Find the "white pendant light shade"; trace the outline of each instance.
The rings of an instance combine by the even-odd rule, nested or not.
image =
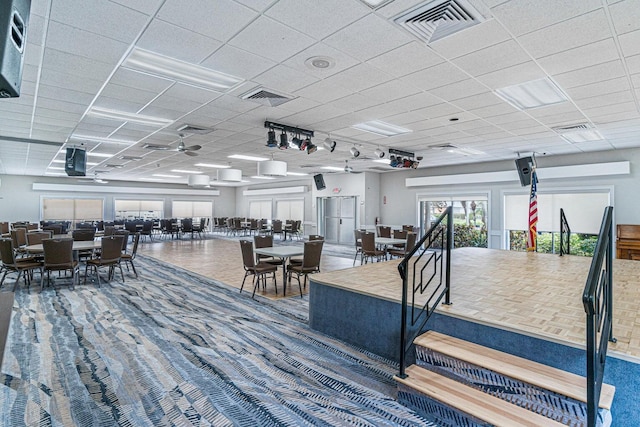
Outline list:
[[[190,175],[188,178],[188,185],[192,187],[208,187],[210,184],[210,177],[207,175]]]
[[[287,175],[287,163],[282,161],[269,160],[269,161],[260,162],[257,167],[258,175],[267,176],[278,177],[282,177]]]
[[[238,169],[220,169],[217,173],[218,181],[233,182],[240,182],[242,179],[242,171]]]

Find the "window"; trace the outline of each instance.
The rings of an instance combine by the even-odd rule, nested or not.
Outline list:
[[[256,219],[264,219],[271,220],[272,214],[272,203],[270,199],[266,201],[249,201],[249,217]]]
[[[100,221],[104,219],[103,211],[104,199],[77,199],[55,198],[42,198],[42,220],[47,221],[70,221],[74,222],[81,221]]]
[[[173,201],[172,206],[172,216],[175,218],[191,218],[198,220],[201,218],[211,218],[213,211],[213,202],[197,201]]]
[[[290,220],[304,220],[304,200],[281,200],[276,202],[276,219],[279,219],[283,221]]]
[[[164,204],[164,200],[135,200],[117,199],[114,201],[115,211],[115,220],[135,220],[139,219],[148,220],[163,218]]]
[[[560,208],[563,209],[571,230],[571,254],[579,255],[592,256],[605,207],[610,204],[610,191],[606,189],[597,191],[545,193],[537,195],[538,211],[538,233],[537,252],[554,253],[559,252]],[[507,194],[504,201],[505,217],[505,231],[506,247],[510,250],[526,251],[526,238],[528,226],[529,194]]]
[[[420,216],[421,220],[420,227],[427,232],[449,205],[453,207],[454,229],[454,247],[488,247],[488,235],[487,231],[488,217],[488,198],[487,194],[477,195],[437,196],[420,197]]]

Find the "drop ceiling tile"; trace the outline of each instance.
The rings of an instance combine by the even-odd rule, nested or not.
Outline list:
[[[631,32],[622,35],[618,38],[624,55],[628,57],[629,56],[640,54],[640,30]]]
[[[498,21],[494,19],[490,19],[484,22],[448,37],[435,41],[429,45],[433,50],[448,59],[458,58],[462,56],[500,44],[511,39],[510,35]]]
[[[341,0],[326,0],[319,2],[312,0],[280,0],[264,14],[267,16],[314,38],[320,40],[347,26],[369,11],[364,4],[357,2],[345,2]]]
[[[300,96],[311,100],[315,102],[324,103],[331,102],[334,100],[344,97],[345,95],[355,93],[355,90],[350,90],[336,82],[329,81],[329,79],[325,79],[313,84],[295,92],[295,96]]]
[[[43,76],[49,72],[54,71],[63,74],[67,74],[80,77],[104,82],[109,75],[113,70],[113,65],[97,60],[54,49],[48,48],[45,51],[43,63]]]
[[[471,109],[469,111],[483,118],[488,118],[518,112],[516,108],[507,103],[503,101],[501,103],[484,107]]]
[[[86,111],[86,106],[81,104],[71,103],[63,101],[44,98],[38,100],[38,107],[39,107],[64,111],[69,113],[82,114]]]
[[[373,14],[368,15],[356,22],[328,37],[323,41],[327,44],[343,51],[355,58],[365,61],[385,53],[407,43],[414,40],[411,37],[389,22]]]
[[[526,34],[581,15],[602,7],[601,0],[585,0],[577,2],[567,2],[560,4],[554,0],[539,0],[532,2],[525,0],[513,0],[492,8],[491,11],[499,21],[503,23],[513,34],[518,35]]]
[[[636,102],[627,102],[625,103],[619,103],[606,106],[600,106],[595,108],[589,109],[585,109],[584,112],[588,117],[592,116],[594,117],[606,115],[611,115],[619,113],[624,114],[622,113],[634,112],[638,112]]]
[[[626,58],[626,63],[630,74],[635,74],[640,73],[640,55],[635,55],[630,57]]]
[[[318,79],[307,73],[301,72],[284,65],[278,65],[270,69],[260,75],[256,76],[253,80],[262,85],[268,89],[289,93],[293,93],[297,90],[315,83]]]
[[[138,11],[143,13],[147,15],[151,15],[156,12],[156,11],[162,2],[162,0],[109,0],[115,3],[121,4],[127,7]]]
[[[52,21],[61,23],[92,33],[129,44],[134,40],[139,32],[146,24],[148,16],[133,9],[113,2],[106,2],[98,0],[66,0],[66,1],[52,3],[50,15]]]
[[[324,80],[324,82],[334,83],[342,87],[349,88],[349,92],[357,92],[391,81],[393,78],[389,75],[366,63],[361,63],[337,75],[331,76]]]
[[[203,104],[208,103],[220,97],[220,93],[196,87],[187,84],[177,83],[176,84],[167,89],[161,96],[166,96],[184,99],[197,104]]]
[[[452,103],[458,107],[464,110],[471,110],[489,106],[503,103],[504,101],[498,97],[492,92],[485,92],[463,98],[457,99]]]
[[[317,43],[284,61],[284,65],[286,65],[301,72],[305,72],[319,79],[325,78],[357,65],[359,61],[343,52],[324,43]],[[313,57],[327,57],[335,63],[330,67],[323,69],[313,68],[304,62]]]
[[[640,30],[640,1],[636,0],[630,0],[610,5],[609,9],[616,32],[619,35],[633,31]]]
[[[422,92],[414,86],[397,80],[392,80],[362,91],[360,93],[365,96],[382,102],[390,102],[402,98],[404,98]]]
[[[441,56],[437,54],[422,43],[414,41],[375,57],[366,62],[394,77],[401,77],[426,68],[440,64],[445,61]]]
[[[605,95],[611,93],[624,91],[629,89],[629,80],[625,77],[618,78],[604,81],[567,89],[565,91],[573,100],[578,100],[595,96]]]
[[[229,43],[231,45],[276,61],[281,62],[314,44],[314,40],[306,35],[267,17],[261,16],[250,24],[250,25],[232,39]]]
[[[473,79],[468,79],[430,90],[430,94],[438,97],[446,101],[454,102],[456,100],[470,96],[484,93],[487,94],[487,88]]]
[[[443,103],[428,107],[422,109],[416,110],[416,113],[421,114],[427,119],[433,119],[441,117],[455,116],[461,113],[462,111],[454,105],[447,103]]]
[[[595,151],[599,151],[610,150],[614,147],[607,141],[590,141],[583,143],[577,143],[573,144],[575,147],[584,152]]]
[[[542,29],[522,36],[519,39],[523,48],[527,51],[535,58],[540,58],[571,49],[586,45],[606,39],[612,36],[608,23],[607,17],[602,9],[598,9],[590,13],[576,17]]]
[[[226,44],[202,62],[203,66],[236,76],[249,80],[275,66],[277,63],[264,54],[260,56]]]
[[[222,42],[215,39],[198,33],[187,28],[184,28],[174,24],[160,20],[153,20],[145,30],[136,44],[137,47],[144,49],[166,56],[190,63],[198,64],[216,50],[222,46]]]
[[[530,60],[530,58],[515,41],[510,39],[500,43],[471,53],[454,59],[452,62],[471,75],[478,76],[526,62]]]
[[[400,79],[414,84],[424,90],[428,90],[447,85],[467,79],[469,76],[455,66],[449,63],[443,63],[412,74],[410,74]]]
[[[610,80],[615,78],[622,77],[626,75],[624,68],[621,61],[613,61],[596,65],[578,70],[556,75],[554,76],[554,80],[564,88],[570,88],[598,82],[604,80]]]
[[[144,105],[153,100],[157,95],[157,93],[145,90],[140,90],[133,87],[123,86],[116,84],[107,84],[101,92],[101,96],[103,96],[124,101],[132,101],[137,103],[140,105]]]
[[[498,89],[525,82],[540,79],[548,76],[534,61],[527,61],[527,62],[489,73],[477,77],[479,81],[492,89]]]
[[[361,94],[352,94],[334,101],[330,104],[334,107],[345,111],[353,112],[363,110],[367,108],[371,107],[380,103],[380,99],[373,99],[369,97],[364,96]]]
[[[611,37],[607,39],[597,42],[540,58],[538,62],[543,69],[550,74],[553,75],[584,68],[594,65],[619,59],[618,51],[615,43]]]
[[[126,51],[128,47],[128,44],[67,25],[62,24],[51,20],[48,27],[47,44],[47,48],[55,49],[61,51],[86,58],[111,64],[117,63]],[[101,46],[97,50],[96,46]]]
[[[218,0],[214,1],[202,0],[191,0],[187,8],[182,0],[167,0],[156,16],[160,19],[223,42],[227,41],[236,34],[238,30],[247,26],[258,16],[257,12],[230,0]]]

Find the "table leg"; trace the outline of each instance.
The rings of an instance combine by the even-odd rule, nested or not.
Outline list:
[[[286,275],[287,258],[282,257],[283,274],[283,297],[286,296],[286,283],[287,285],[286,279],[287,273]]]

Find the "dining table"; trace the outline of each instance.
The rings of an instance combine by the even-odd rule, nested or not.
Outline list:
[[[72,251],[77,251],[99,249],[101,248],[101,240],[97,240],[87,241],[74,241],[72,247]],[[44,252],[43,244],[36,244],[32,245],[28,245],[24,248],[28,253],[33,254],[40,254]]]
[[[262,255],[269,256],[280,259],[283,267],[283,296],[286,296],[286,284],[287,264],[287,260],[294,256],[299,256],[304,254],[304,246],[295,245],[297,246],[289,245],[284,246],[279,246],[259,248],[254,248],[254,253]]]

